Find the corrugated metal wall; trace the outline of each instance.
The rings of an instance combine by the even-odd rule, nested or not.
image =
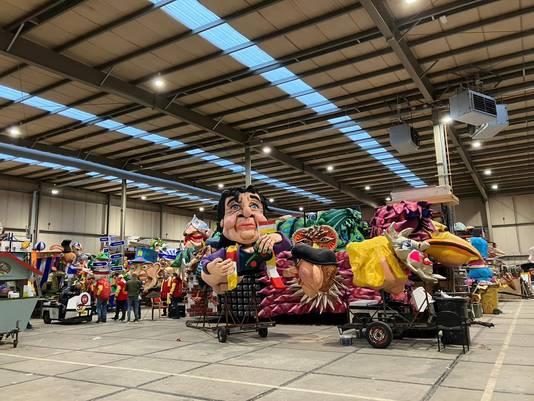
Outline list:
[[[43,241],[49,246],[54,243],[59,243],[64,239],[70,239],[81,243],[87,252],[95,253],[100,249],[99,237],[106,233],[107,205],[90,201],[75,200],[49,196],[40,196],[39,219],[39,240]],[[31,207],[32,195],[28,193],[0,190],[0,221],[6,228],[20,234],[25,231],[29,224],[29,216]],[[126,215],[126,235],[152,238],[160,236],[160,212],[135,208],[128,208]],[[191,220],[192,215],[186,216],[164,211],[162,237],[171,246],[177,246],[179,240],[183,239],[182,233],[186,224]],[[120,207],[111,205],[109,234],[118,236],[120,232]]]
[[[500,249],[511,255],[523,254],[527,254],[529,248],[534,246],[534,194],[527,195],[507,196],[506,195],[492,196],[489,202],[490,208],[491,220],[493,227],[494,240]],[[468,225],[480,226],[485,224],[485,210],[484,205],[479,198],[470,198],[468,199],[461,199],[460,205],[455,208],[456,220]]]
[[[84,194],[75,200],[49,196],[41,196],[39,220],[39,239],[45,242],[48,246],[67,238],[82,243],[88,252],[97,252],[99,245],[98,237],[106,233],[106,222],[107,204],[81,200],[89,198]],[[494,240],[500,248],[509,254],[526,254],[529,248],[534,246],[534,194],[528,195],[509,196],[501,195],[490,198],[490,207],[494,236]],[[17,232],[24,232],[28,226],[32,197],[31,193],[0,190],[0,222],[6,227]],[[138,208],[127,208],[126,234],[152,238],[160,236],[160,212]],[[479,226],[486,225],[485,208],[480,198],[466,198],[461,200],[460,205],[455,208],[456,221],[460,221],[467,225]],[[187,216],[164,212],[163,219],[162,238],[167,240],[169,246],[177,246],[176,240],[182,240],[183,229],[192,216]],[[112,205],[110,217],[110,235],[120,235],[120,208]],[[364,215],[369,218],[371,210],[365,210]]]

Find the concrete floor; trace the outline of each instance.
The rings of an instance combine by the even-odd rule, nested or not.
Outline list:
[[[387,350],[372,349],[364,339],[351,346],[339,346],[337,328],[325,326],[294,326],[280,325],[272,329],[264,340],[253,333],[231,336],[226,344],[221,344],[211,335],[185,327],[184,320],[143,320],[140,324],[112,322],[104,324],[46,325],[37,320],[33,321],[34,329],[21,334],[17,350],[6,344],[0,346],[0,397],[2,401],[61,400],[89,401],[194,400],[292,400],[321,401],[325,400],[424,401],[521,401],[534,400],[534,300],[500,303],[504,314],[485,318],[496,323],[494,328],[474,326],[471,331],[473,345],[469,354],[461,355],[461,348],[452,346],[439,354],[434,339],[397,340]]]

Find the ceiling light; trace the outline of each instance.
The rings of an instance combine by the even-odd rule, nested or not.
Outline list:
[[[491,186],[492,191],[493,190],[497,190],[498,188],[498,184],[494,184],[492,185]]]
[[[331,165],[328,165],[326,169],[327,169],[328,172],[332,172],[334,169],[335,168]]]
[[[490,169],[485,169],[484,171],[484,175],[489,176],[492,174],[492,170]]]
[[[264,146],[262,149],[263,153],[267,154],[271,153],[271,149],[272,150],[269,146]]]
[[[224,188],[224,184],[222,183],[220,183],[217,185],[219,189],[223,189]]]
[[[480,148],[481,146],[481,142],[479,141],[473,141],[472,143],[472,147],[475,148]]]
[[[147,198],[147,197],[143,195],[142,197],[141,195],[141,200],[146,200]]]
[[[448,124],[452,122],[453,121],[451,117],[448,115],[446,115],[442,117],[441,122],[444,124]]]
[[[59,190],[59,189],[54,188],[51,190],[51,194],[54,195],[58,195],[60,191]]]
[[[153,84],[156,88],[161,89],[165,87],[166,83],[164,79],[160,76],[158,76],[153,79]]]
[[[274,198],[270,198],[268,199],[270,203],[274,203]]]
[[[13,126],[9,128],[8,128],[7,132],[12,136],[15,137],[19,136],[21,133],[21,131],[19,127],[17,126]]]
[[[384,199],[388,202],[391,201],[391,197],[387,196],[389,197],[387,197]]]
[[[408,4],[412,4],[416,2],[418,0],[405,0],[405,3]]]
[[[368,191],[372,188],[368,185],[367,186],[366,185],[364,189],[367,191]]]
[[[202,212],[204,212],[205,208],[204,210],[204,207],[199,207],[199,211]]]
[[[305,209],[303,207],[299,207],[299,211],[303,211]]]

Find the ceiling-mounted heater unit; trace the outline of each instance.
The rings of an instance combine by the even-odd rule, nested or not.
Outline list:
[[[497,118],[497,106],[494,98],[471,90],[464,90],[450,98],[450,117],[454,120],[477,126],[485,124]]]
[[[411,127],[407,124],[400,124],[389,129],[389,137],[391,146],[401,155],[406,154],[410,154],[415,152],[419,149],[420,143],[420,139],[419,135],[415,129]]]
[[[479,140],[482,139],[490,139],[509,126],[508,114],[507,110],[507,106],[503,104],[499,104],[497,107],[497,117],[489,122],[477,127],[471,138]]]

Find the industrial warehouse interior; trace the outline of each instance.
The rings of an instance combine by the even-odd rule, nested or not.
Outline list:
[[[534,0],[0,0],[0,400],[5,401],[283,400],[442,401],[534,401],[534,165]]]

